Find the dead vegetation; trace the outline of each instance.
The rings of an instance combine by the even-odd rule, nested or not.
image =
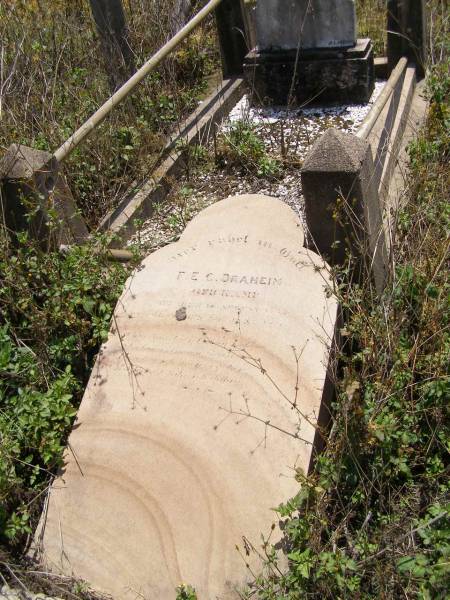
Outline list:
[[[110,96],[109,65],[105,65],[104,56],[87,2],[11,0],[0,5],[0,146],[4,151],[13,142],[52,152]],[[77,203],[89,225],[93,227],[113,207],[135,179],[148,175],[159,156],[168,132],[193,108],[206,85],[206,78],[218,65],[214,23],[211,19],[195,31],[165,63],[163,67],[151,74],[126,101],[122,103],[87,142],[73,153],[65,165],[68,181]],[[171,1],[130,0],[124,4],[129,32],[128,36],[134,64],[138,67],[168,40],[176,25]]]

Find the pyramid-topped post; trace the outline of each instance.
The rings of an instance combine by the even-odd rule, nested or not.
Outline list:
[[[3,221],[11,232],[28,231],[32,237],[48,243],[50,234],[54,245],[64,244],[81,243],[89,236],[85,222],[77,210],[73,196],[57,161],[50,153],[17,144],[12,144],[0,162],[1,211]],[[51,221],[52,227],[48,228]]]
[[[370,39],[357,39],[357,28],[354,0],[258,0],[254,12],[256,47],[245,57],[244,74],[253,91],[253,102],[261,104],[274,104],[341,101],[366,102],[372,93],[374,82],[373,51]]]
[[[344,265],[349,253],[357,259],[358,277],[363,276],[368,267],[372,272],[377,289],[381,291],[384,283],[387,264],[386,246],[381,207],[374,177],[374,167],[369,144],[352,134],[346,134],[336,129],[330,128],[316,141],[305,161],[301,172],[302,188],[305,201],[306,219],[309,237],[308,244],[334,265]]]

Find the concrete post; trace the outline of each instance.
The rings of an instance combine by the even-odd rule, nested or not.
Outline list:
[[[245,39],[245,28],[241,0],[223,0],[216,9],[216,20],[221,54],[223,75],[224,79],[243,74],[243,64],[244,58],[248,50]]]
[[[427,53],[426,42],[427,38],[426,29],[426,0],[388,0],[387,5],[387,52],[389,73],[391,72],[401,57],[405,56],[416,64],[416,74],[419,79],[424,78]]]
[[[50,153],[26,147],[22,145],[12,144],[0,162],[1,212],[3,221],[11,232],[28,231],[32,237],[55,245],[81,243],[88,237],[88,231],[83,219],[77,211],[74,199],[56,160]],[[48,224],[51,220],[56,225],[50,230]]]
[[[356,278],[361,279],[368,273],[372,273],[378,292],[383,288],[387,263],[387,256],[381,209],[374,174],[374,168],[370,146],[352,134],[345,134],[331,127],[314,144],[304,163],[301,173],[302,187],[305,203],[306,218],[309,236],[309,246],[320,253],[332,265],[343,265],[349,252],[357,259]]]

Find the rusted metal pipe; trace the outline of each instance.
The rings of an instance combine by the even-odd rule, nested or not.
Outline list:
[[[196,15],[155,54],[125,83],[70,137],[54,152],[54,156],[58,162],[64,161],[75,148],[97,127],[122,100],[126,98],[141,81],[171,52],[215,9],[223,0],[210,0]]]

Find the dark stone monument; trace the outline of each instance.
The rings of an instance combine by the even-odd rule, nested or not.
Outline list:
[[[356,39],[356,19],[353,1],[317,0],[311,3],[305,0],[294,2],[290,0],[258,0],[255,12],[256,36],[257,46],[245,57],[244,68],[245,77],[253,92],[252,99],[255,104],[298,104],[320,102],[367,102],[372,94],[374,82],[373,48],[370,39]]]

